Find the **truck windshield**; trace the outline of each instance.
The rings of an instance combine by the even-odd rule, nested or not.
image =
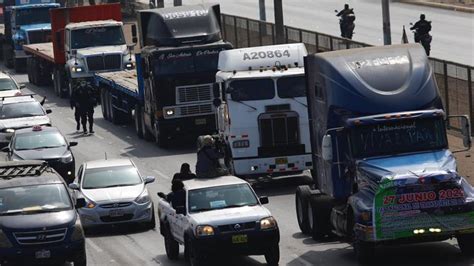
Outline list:
[[[227,90],[231,95],[231,99],[234,101],[245,101],[262,100],[273,99],[275,96],[274,81],[271,79],[266,78],[266,79],[237,80],[232,81],[229,85]]]
[[[277,80],[277,87],[278,97],[283,98],[306,97],[306,88],[304,76],[297,76],[295,77],[282,77]]]
[[[188,200],[189,212],[198,212],[218,209],[257,205],[258,203],[255,195],[250,188],[248,184],[238,184],[236,185],[231,185],[198,189],[189,191]]]
[[[46,23],[50,23],[49,7],[45,8],[40,8],[24,9],[20,9],[16,10],[16,14],[15,21],[16,25],[21,25],[19,26],[26,25],[39,24]]]
[[[106,27],[96,27],[76,30],[72,31],[71,36],[71,45],[72,49],[80,49],[90,47],[104,46],[115,45],[124,45],[125,41],[123,33],[121,26],[108,26]]]
[[[35,213],[54,212],[67,210],[71,210],[72,208],[71,202],[67,191],[63,184],[49,184],[47,185],[39,185],[15,187],[0,189],[0,216],[11,215],[30,214]]]
[[[222,46],[215,48],[210,48],[194,50],[185,50],[162,52],[157,52],[154,56],[154,63],[153,61],[155,75],[161,76],[166,75],[172,75],[199,72],[215,72],[217,69],[219,51],[225,50]]]
[[[447,148],[447,141],[444,122],[441,118],[432,118],[426,119],[407,119],[396,121],[391,121],[384,123],[358,126],[350,130],[350,137],[353,155],[357,158],[391,155],[402,153],[425,151]]]

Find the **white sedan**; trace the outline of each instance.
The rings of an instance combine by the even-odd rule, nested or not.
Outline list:
[[[145,224],[147,228],[151,229],[155,228],[155,218],[153,204],[145,184],[154,182],[155,177],[142,177],[135,165],[130,159],[111,159],[86,162],[81,165],[74,183],[70,184],[70,188],[78,191],[78,197],[84,197],[86,201],[86,206],[78,210],[83,227],[88,228],[101,225],[128,223],[141,223]]]

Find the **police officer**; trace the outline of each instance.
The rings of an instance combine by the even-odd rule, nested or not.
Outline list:
[[[87,127],[87,120],[89,123],[89,132],[94,134],[93,127],[93,119],[94,109],[97,104],[96,93],[95,88],[85,81],[81,81],[75,89],[70,100],[75,103],[76,108],[79,112],[83,128],[84,134],[88,134]]]
[[[335,15],[341,18],[340,21],[340,25],[341,37],[346,37],[351,39],[352,38],[352,34],[351,33],[349,38],[346,33],[346,28],[344,28],[348,26],[348,24],[353,23],[353,19],[351,22],[349,19],[349,16],[350,14],[354,14],[354,12],[352,8],[351,7],[350,9],[348,4],[345,4],[343,10],[340,11]],[[352,16],[352,18],[355,19],[355,16]]]
[[[423,35],[428,34],[431,30],[431,22],[426,20],[424,14],[421,14],[420,16],[420,20],[415,23],[410,29],[413,30],[415,30],[415,42],[420,42]]]
[[[76,123],[76,130],[79,131],[80,131],[81,119],[82,111],[81,113],[79,105],[80,104],[76,103],[75,99],[76,97],[74,96],[76,92],[74,90],[73,95],[73,97],[71,97],[70,102],[71,111],[72,110],[74,110],[74,115]]]

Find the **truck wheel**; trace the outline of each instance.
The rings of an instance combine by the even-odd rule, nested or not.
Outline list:
[[[105,120],[109,120],[108,115],[107,101],[108,101],[107,97],[107,93],[106,89],[102,88],[101,89],[101,105],[102,115]]]
[[[76,266],[86,266],[87,264],[87,259],[86,252],[87,251],[83,250],[77,254],[73,260],[73,265]]]
[[[352,241],[353,248],[355,256],[357,260],[360,264],[370,264],[371,260],[375,253],[375,245],[369,242],[361,241],[363,240],[358,239],[355,233],[355,217],[352,211],[348,211],[348,229],[351,228],[349,232],[352,234],[348,236]]]
[[[10,46],[6,44],[3,44],[2,49],[4,57],[4,62],[6,67],[10,69],[13,68],[13,63],[12,59],[13,53],[12,49],[10,49]]]
[[[137,104],[135,107],[134,115],[135,129],[136,133],[139,138],[143,138],[143,130],[142,132],[143,127],[141,123],[142,123],[141,114],[141,106]]]
[[[457,241],[463,255],[467,256],[472,257],[474,256],[474,234],[470,233],[472,234],[462,234],[457,236]]]
[[[331,228],[330,217],[333,206],[332,198],[322,193],[318,190],[313,190],[310,197],[309,202],[310,208],[311,210],[309,219],[310,221],[311,233],[313,240],[320,240],[327,236],[331,234]]]
[[[169,141],[167,132],[165,130],[161,130],[160,131],[159,126],[155,125],[155,141],[157,145],[161,148],[167,148],[169,144]]]
[[[166,255],[167,255],[168,259],[173,260],[174,260],[178,259],[179,253],[179,243],[176,241],[174,239],[170,231],[169,226],[168,224],[166,227],[167,228],[165,234],[164,238]]]
[[[302,233],[307,235],[311,233],[311,228],[309,222],[309,217],[308,213],[309,207],[309,199],[311,194],[311,190],[309,186],[305,185],[303,186],[298,186],[296,190],[295,198],[296,212],[297,216],[298,224]]]
[[[280,256],[279,246],[277,245],[275,245],[268,250],[267,251],[264,256],[268,266],[276,266],[279,264]]]
[[[23,68],[22,63],[20,59],[14,58],[13,61],[14,69],[16,73],[18,73],[22,72]]]
[[[152,213],[152,217],[150,221],[146,223],[146,227],[148,230],[152,230],[156,228],[156,224],[154,208],[153,203],[151,209]]]
[[[140,108],[140,114],[142,129],[143,135],[143,139],[147,141],[151,141],[153,137],[151,133],[149,131],[146,126],[145,119],[145,113],[143,109],[144,108]]]
[[[33,57],[29,57],[28,59],[27,57],[27,70],[28,82],[32,84],[35,84],[33,79],[32,77],[33,71],[34,73],[33,62]]]

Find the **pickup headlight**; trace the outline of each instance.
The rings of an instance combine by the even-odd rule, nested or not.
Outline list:
[[[0,248],[8,248],[12,247],[12,244],[11,243],[3,231],[0,228]]]
[[[73,232],[71,236],[71,241],[75,241],[84,239],[84,231],[79,218],[77,218],[76,221],[75,226],[74,224]]]
[[[70,153],[66,156],[61,158],[60,161],[62,163],[69,163],[73,161],[73,157],[71,153]]]
[[[263,230],[268,230],[277,228],[277,224],[276,220],[272,217],[268,217],[261,220],[260,221],[260,229]]]
[[[84,71],[83,67],[77,66],[73,66],[71,69],[72,72],[76,73],[80,73]]]
[[[206,225],[201,225],[196,227],[196,236],[199,237],[206,236],[210,236],[214,235],[214,228],[212,226]]]
[[[165,117],[173,117],[175,114],[175,108],[163,108],[163,113]]]
[[[145,189],[143,193],[135,199],[135,202],[138,204],[145,204],[149,202],[150,202],[150,198],[148,193],[146,189]]]

